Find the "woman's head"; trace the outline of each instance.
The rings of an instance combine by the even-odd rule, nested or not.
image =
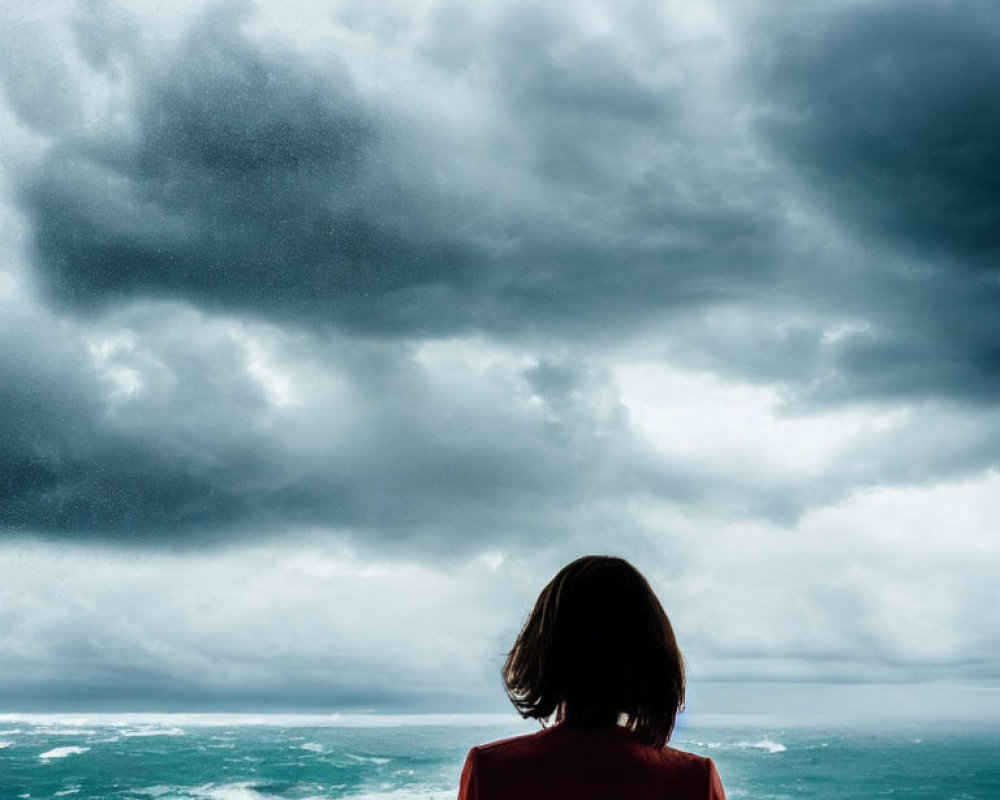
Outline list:
[[[661,747],[670,737],[677,712],[683,705],[685,688],[683,662],[669,619],[645,578],[625,559],[603,556],[584,556],[561,569],[540,594],[504,665],[503,676],[509,697],[522,716],[544,719],[555,713],[557,718],[575,726],[598,726],[614,724],[622,713],[626,715],[628,727],[638,732],[644,741]]]

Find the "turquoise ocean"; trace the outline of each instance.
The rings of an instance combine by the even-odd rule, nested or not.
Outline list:
[[[515,719],[476,717],[321,717],[169,715],[110,716],[0,715],[0,800],[64,798],[75,800],[288,800],[343,798],[362,800],[440,800],[455,797],[461,763],[471,745],[536,729]],[[1000,723],[867,725],[863,727],[809,725],[738,719],[720,723],[684,723],[676,733],[672,745],[714,758],[730,798],[861,800],[890,796],[915,800],[1000,800]]]

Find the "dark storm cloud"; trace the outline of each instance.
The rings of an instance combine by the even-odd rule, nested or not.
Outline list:
[[[191,354],[184,364],[173,363],[160,370],[163,385],[150,387],[152,396],[145,419],[119,413],[107,402],[108,382],[92,367],[92,359],[76,330],[67,336],[64,331],[15,314],[8,318],[6,346],[0,353],[0,394],[4,411],[0,424],[0,520],[8,531],[28,529],[88,531],[102,536],[143,539],[167,527],[212,526],[248,511],[245,504],[273,504],[283,490],[257,485],[273,452],[247,425],[252,411],[264,402],[258,389],[241,379],[240,353],[234,348],[216,345]],[[206,448],[206,440],[223,435],[235,425],[242,426],[240,436]],[[210,379],[218,372],[227,376],[224,385]],[[183,408],[198,408],[197,422]]]
[[[943,395],[992,404],[1000,384],[1000,206],[1000,154],[996,133],[1000,126],[1000,100],[994,88],[1000,80],[1000,21],[990,3],[817,5],[792,15],[767,16],[768,35],[750,49],[753,79],[760,104],[755,128],[776,162],[787,164],[802,200],[829,215],[849,245],[827,256],[827,263],[798,303],[828,312],[846,312],[871,323],[865,334],[846,338],[823,356],[815,346],[811,357],[835,366],[840,378],[819,388],[814,397],[839,400],[862,396],[898,399]]]
[[[378,313],[388,299],[453,275],[462,249],[439,222],[424,219],[419,205],[392,174],[380,173],[376,162],[386,158],[387,143],[342,71],[326,80],[256,51],[237,31],[240,15],[229,12],[206,16],[165,67],[148,68],[140,76],[133,131],[109,127],[95,137],[69,137],[54,146],[45,164],[24,188],[25,206],[34,223],[41,282],[56,301],[79,308],[104,307],[124,299],[146,296],[187,297],[209,307],[237,306],[287,318],[328,316],[344,325],[372,312],[383,326],[394,324],[393,308]]]
[[[991,32],[940,5],[914,11],[895,29],[889,11],[823,9],[758,28],[740,64],[754,89],[744,102],[706,77],[718,44],[686,42],[663,13],[635,6],[602,29],[545,8],[504,4],[473,11],[444,6],[404,40],[397,25],[379,47],[413,48],[416,100],[365,89],[350,64],[326,53],[321,62],[243,31],[249,12],[216,11],[201,17],[177,43],[155,44],[124,16],[78,15],[72,26],[80,57],[95,70],[128,74],[132,100],[88,127],[70,123],[72,104],[34,115],[13,92],[8,100],[23,124],[53,136],[47,155],[19,174],[19,199],[31,231],[34,276],[73,337],[111,340],[117,325],[132,342],[100,360],[82,344],[64,346],[52,360],[30,363],[31,335],[5,351],[4,520],[9,529],[145,538],[238,535],[280,527],[347,528],[393,543],[417,534],[451,543],[478,527],[499,539],[562,527],[570,516],[611,496],[676,501],[788,522],[865,484],[966,474],[995,463],[993,423],[924,459],[925,469],[854,446],[835,477],[736,474],[645,446],[600,363],[647,324],[671,362],[780,386],[792,413],[874,398],[887,403],[947,396],[988,406],[995,401],[1000,354],[997,284],[986,225],[925,221],[911,238],[901,225],[931,215],[933,200],[916,188],[931,177],[940,194],[990,216],[989,178],[976,179],[956,153],[934,158],[961,130],[989,169],[984,127],[997,106],[975,79],[948,96],[936,71],[992,70]],[[248,365],[250,329],[265,319],[285,361],[343,380],[347,393],[280,410]],[[477,357],[429,367],[417,358],[427,336],[472,335],[480,352],[527,342],[523,362],[476,374]],[[833,246],[786,214],[812,192],[828,218],[852,231]],[[454,83],[469,94],[469,113],[448,115],[430,101]],[[108,384],[115,369],[134,372],[137,389]],[[593,359],[575,348],[582,341],[606,348]],[[959,121],[943,112],[950,101],[967,110]],[[886,450],[924,456],[914,445]],[[751,108],[756,139],[744,135]]]
[[[203,18],[163,66],[136,61],[134,119],[58,138],[40,167],[24,178],[21,196],[33,228],[36,271],[47,296],[66,309],[93,310],[141,297],[181,298],[214,308],[371,333],[450,333],[472,329],[606,330],[632,326],[660,308],[740,294],[740,282],[766,280],[775,222],[748,186],[739,198],[720,192],[708,156],[696,150],[698,131],[683,122],[682,107],[691,99],[683,80],[654,84],[622,59],[616,39],[585,39],[550,13],[519,9],[469,26],[468,74],[486,76],[473,86],[509,117],[478,151],[480,130],[456,131],[439,122],[419,122],[358,92],[347,67],[318,69],[284,52],[267,51],[240,33],[241,14],[218,12]],[[97,65],[110,58],[81,34],[87,59]],[[433,55],[447,49],[431,36],[425,45]]]
[[[916,254],[937,253],[960,258],[968,267],[996,271],[1000,237],[1000,158],[996,134],[1000,126],[1000,100],[995,89],[1000,80],[1000,20],[990,2],[895,3],[818,7],[804,25],[781,25],[765,45],[759,88],[770,102],[758,125],[778,156],[795,164],[813,192],[832,206],[838,216],[863,229],[887,237]]]
[[[316,706],[351,704],[471,708],[497,691],[498,664],[538,590],[570,557],[611,548],[642,565],[668,606],[696,678],[860,681],[996,679],[995,595],[1000,342],[996,181],[997,17],[985,3],[817,3],[808,5],[597,2],[557,5],[501,2],[247,4],[195,16],[183,5],[66,3],[67,17],[27,4],[0,32],[0,127],[10,154],[0,167],[0,582],[0,693],[27,705]]]
[[[239,323],[206,319],[182,308],[148,306],[105,319],[103,326],[69,327],[51,338],[46,317],[12,316],[0,362],[0,397],[3,401],[0,522],[5,530],[103,538],[137,543],[202,542],[316,527],[344,530],[374,544],[415,540],[429,551],[477,540],[469,531],[486,529],[499,538],[530,536],[561,524],[562,514],[613,488],[642,487],[642,447],[628,434],[626,414],[602,373],[572,362],[510,362],[484,371],[477,368],[478,352],[422,355],[417,347],[285,335],[274,329],[249,329]],[[254,365],[255,351],[263,340],[292,383],[319,384],[283,406]]]
[[[184,299],[204,308],[379,336],[452,335],[470,331],[615,340],[659,319],[681,320],[688,357],[757,380],[786,382],[801,404],[946,395],[982,404],[995,398],[1000,362],[997,166],[993,137],[1000,109],[990,88],[1000,68],[997,27],[983,4],[828,8],[748,22],[736,86],[751,86],[745,98],[728,96],[704,77],[714,57],[711,42],[697,59],[666,15],[634,6],[602,34],[552,9],[508,5],[465,11],[446,5],[419,26],[415,46],[392,28],[382,46],[413,50],[428,99],[457,79],[487,112],[445,119],[435,107],[360,90],[350,65],[327,57],[323,65],[251,39],[240,30],[250,14],[227,11],[205,15],[166,57],[143,56],[125,21],[80,15],[74,32],[82,55],[91,65],[128,64],[136,87],[129,119],[100,121],[90,132],[56,122],[69,114],[15,104],[23,120],[57,134],[47,159],[23,176],[21,198],[33,229],[36,274],[48,297],[60,307],[92,312],[146,297]],[[717,346],[727,333],[705,327],[699,313],[729,304],[753,316],[752,346]],[[789,224],[785,214],[803,202],[827,215],[841,239],[832,249],[815,230]],[[867,323],[864,334],[825,344],[828,327],[844,321]],[[744,140],[741,120],[752,118],[755,140]],[[783,327],[780,336],[767,332],[771,317]]]

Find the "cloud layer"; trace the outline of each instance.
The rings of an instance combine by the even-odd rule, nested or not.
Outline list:
[[[565,10],[519,3],[416,3],[403,6],[186,4],[171,14],[98,2],[35,14],[15,9],[5,30],[0,127],[4,140],[0,293],[0,539],[38,577],[3,624],[12,673],[42,676],[15,688],[26,697],[129,696],[203,702],[420,704],[440,690],[439,661],[390,643],[423,618],[441,651],[463,663],[454,704],[487,695],[493,658],[550,572],[579,552],[616,550],[637,559],[672,597],[698,674],[716,681],[997,681],[1000,645],[981,621],[996,619],[986,591],[999,556],[989,529],[1000,457],[1000,271],[996,131],[1000,27],[987,3],[817,3],[778,13],[768,5],[581,3]],[[91,616],[47,606],[41,586],[63,585],[77,570],[46,572],[47,558],[71,551],[102,581],[79,580]],[[372,599],[391,590],[369,568],[394,574],[400,603],[431,593],[405,625]],[[270,558],[261,609],[237,590]],[[159,618],[136,599],[145,582],[177,612]],[[195,609],[231,605],[234,613],[204,634]],[[253,625],[277,655],[257,658],[241,638]],[[308,648],[305,618],[319,605],[324,633]],[[294,566],[315,557],[327,572],[304,580]],[[284,694],[282,674],[311,675]],[[384,614],[356,625],[358,605]],[[319,665],[341,641],[344,660]],[[361,601],[329,588],[350,583]]]

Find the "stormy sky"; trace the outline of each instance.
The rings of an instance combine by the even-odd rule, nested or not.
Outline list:
[[[498,668],[538,590],[564,562],[591,551],[625,555],[647,574],[672,618],[688,663],[692,713],[779,709],[970,713],[1000,710],[1000,118],[1000,14],[990,0],[907,2],[475,2],[18,3],[0,14],[0,709],[502,711]]]

